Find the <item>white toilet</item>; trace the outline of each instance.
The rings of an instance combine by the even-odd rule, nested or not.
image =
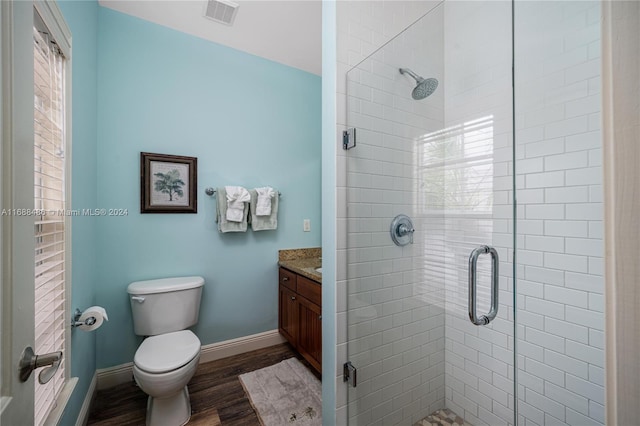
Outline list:
[[[191,415],[191,407],[187,384],[194,374],[200,357],[201,343],[196,335],[187,328],[197,323],[204,279],[200,277],[180,277],[134,282],[127,287],[133,315],[134,331],[136,335],[147,336],[136,351],[134,358],[133,374],[138,385],[148,396],[146,422],[147,426],[181,426],[187,423]]]

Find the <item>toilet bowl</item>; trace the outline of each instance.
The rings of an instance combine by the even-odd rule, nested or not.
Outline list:
[[[187,384],[195,373],[200,357],[200,341],[191,331],[186,330],[146,338],[137,351],[134,360],[133,374],[137,384],[149,397],[147,407],[147,425],[165,425],[180,426],[186,424],[190,418],[191,410]]]
[[[148,396],[146,422],[146,426],[182,426],[189,421],[191,414],[191,407],[187,385],[195,373],[200,358],[201,342],[193,332],[185,329],[197,323],[202,287],[205,281],[200,277],[186,277],[136,282],[128,286],[134,322],[134,330],[136,334],[146,336],[137,350],[134,357],[133,373],[136,383]]]

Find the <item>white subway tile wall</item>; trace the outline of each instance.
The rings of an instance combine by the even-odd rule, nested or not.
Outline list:
[[[445,360],[444,347],[444,277],[442,240],[425,241],[430,229],[443,229],[442,221],[428,221],[418,202],[421,179],[417,176],[420,138],[444,127],[443,92],[442,87],[422,103],[410,99],[416,81],[398,71],[405,66],[425,77],[443,78],[443,7],[438,7],[420,22],[363,61],[371,53],[432,8],[437,2],[393,2],[338,2],[338,25],[348,32],[338,34],[338,49],[345,43],[347,47],[345,70],[353,67],[346,76],[346,115],[341,123],[357,127],[357,148],[343,153],[337,164],[344,166],[340,180],[345,187],[344,199],[337,201],[346,205],[340,227],[347,235],[337,256],[343,258],[342,281],[338,283],[338,299],[348,300],[338,319],[339,351],[338,367],[348,359],[358,368],[358,386],[342,394],[338,400],[338,424],[370,425],[412,424],[444,405]],[[412,216],[416,230],[413,245],[398,247],[393,244],[389,232],[391,218],[400,213]],[[337,380],[341,380],[342,371],[338,371]]]
[[[394,97],[384,85],[385,66],[384,61],[371,62],[371,71],[364,76],[365,82],[370,81],[369,90],[364,90],[360,97],[347,97],[347,71],[372,53],[437,4],[439,2],[389,1],[365,2],[361,1],[342,1],[337,3],[337,53],[338,57],[337,82],[337,139],[340,140],[342,131],[347,127],[347,108],[359,112],[362,96],[369,97],[366,108],[379,114],[380,109],[377,105],[387,106],[394,106]],[[347,166],[346,152],[339,149],[337,159],[337,204],[338,208],[337,229],[337,337],[336,383],[338,391],[336,396],[337,424],[347,425],[349,414],[356,417],[357,411],[347,409],[347,388],[342,381],[342,365],[349,359],[347,348],[347,258],[352,259],[359,249],[379,246],[386,257],[389,252],[384,236],[377,232],[357,231],[360,222],[348,221],[347,200],[353,203],[372,203],[393,196],[393,188],[378,191],[372,184],[374,178],[392,178],[393,185],[399,185],[404,181],[403,165],[393,161],[363,161]],[[360,120],[367,120],[371,127],[359,128],[359,141],[366,140],[374,147],[393,149],[401,138],[395,136],[393,124],[361,113]],[[395,283],[402,283],[402,273],[350,279],[349,284],[349,294],[372,292],[383,288],[392,289]],[[355,305],[349,315],[358,315],[364,318],[372,317],[371,326],[376,334],[393,328],[393,315],[376,318],[378,311],[372,312],[367,305]],[[384,402],[380,402],[369,410],[368,418],[381,419],[393,412],[393,399],[385,398]],[[352,206],[367,213],[370,208]],[[392,151],[387,151],[395,161],[397,154]],[[349,190],[348,183],[360,190]],[[366,266],[349,266],[350,270]],[[385,390],[385,396],[389,397],[390,388]],[[381,204],[377,204],[380,209],[387,208]],[[386,304],[387,312],[391,305]]]
[[[592,425],[604,424],[603,351],[603,281],[601,265],[603,254],[602,227],[602,187],[600,118],[600,2],[541,1],[535,2],[517,0],[515,4],[515,93],[517,202],[526,205],[523,213],[519,209],[517,234],[519,245],[518,250],[517,311],[519,327],[517,331],[519,419],[517,424]],[[523,221],[539,221],[539,228],[532,230],[521,225]],[[540,190],[534,197],[525,191]]]
[[[513,235],[513,155],[511,79],[511,2],[468,2],[356,1],[338,3],[338,138],[346,125],[358,128],[358,148],[338,153],[338,299],[337,424],[370,425],[412,424],[438,408],[448,407],[473,424],[512,424],[514,412]],[[603,424],[603,323],[601,149],[599,129],[599,5],[594,2],[515,2],[516,66],[516,115],[517,281],[518,424]],[[486,244],[496,247],[500,255],[500,305],[498,318],[487,327],[472,326],[467,317],[467,261],[472,248]],[[400,212],[412,216],[416,228],[414,244],[401,248],[392,244],[389,235],[390,220]],[[423,102],[409,98],[415,82],[397,71],[407,66],[419,75],[440,79],[438,90]],[[479,312],[489,310],[489,262],[485,255],[479,259]],[[358,367],[358,388],[344,388],[341,367],[348,358]],[[389,43],[385,43],[431,9],[428,15]]]

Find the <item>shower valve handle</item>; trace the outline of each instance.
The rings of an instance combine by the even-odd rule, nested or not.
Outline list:
[[[390,232],[392,240],[395,244],[399,246],[403,246],[414,243],[413,238],[415,230],[412,222],[410,218],[406,215],[400,214],[393,219],[391,223]]]
[[[410,243],[413,244],[413,234],[415,231],[414,227],[413,229],[404,224],[401,224],[398,228],[397,232],[400,237],[404,236],[408,234],[410,235]]]

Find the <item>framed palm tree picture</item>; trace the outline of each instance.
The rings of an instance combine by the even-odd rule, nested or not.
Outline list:
[[[197,213],[197,157],[191,157],[141,152],[140,161],[141,191],[141,213]]]

